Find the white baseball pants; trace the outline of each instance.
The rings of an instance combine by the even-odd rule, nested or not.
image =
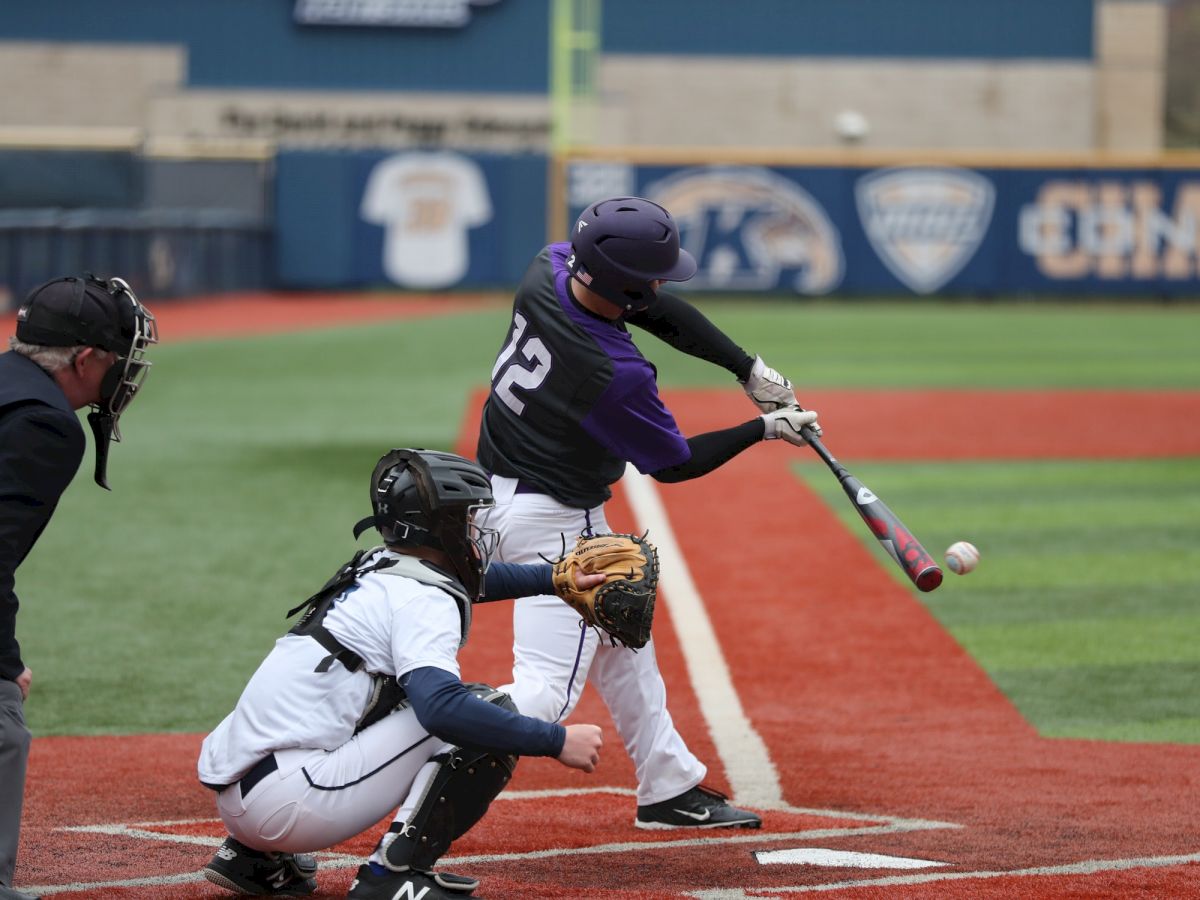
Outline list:
[[[690,752],[674,725],[666,704],[666,688],[658,668],[653,640],[638,652],[601,640],[594,629],[583,628],[581,616],[555,596],[541,596],[516,600],[514,610],[514,658],[513,683],[499,688],[511,695],[521,713],[550,722],[565,722],[578,702],[585,681],[590,681],[603,698],[637,773],[639,806],[674,798],[703,781],[707,768]],[[577,536],[590,529],[596,534],[609,532],[602,505],[587,510],[568,507],[546,494],[518,492],[516,479],[491,477],[496,505],[478,514],[478,523],[499,530],[500,537],[496,560],[512,563],[538,563],[562,553],[564,536],[569,550]]]
[[[218,812],[232,837],[256,849],[280,852],[311,852],[325,849],[368,830],[399,805],[393,820],[407,822],[423,793],[425,784],[440,769],[440,763],[429,763],[429,758],[452,747],[422,729],[411,708],[404,708],[377,722],[334,750],[290,749],[275,752],[278,769],[262,778],[243,798],[240,782],[225,789],[217,797]]]

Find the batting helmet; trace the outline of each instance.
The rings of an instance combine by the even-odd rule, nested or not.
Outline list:
[[[392,449],[379,460],[372,475],[370,490],[373,515],[358,522],[353,530],[356,539],[370,527],[376,527],[389,546],[423,546],[444,552],[470,597],[478,597],[482,589],[483,577],[496,546],[497,534],[494,529],[481,528],[473,522],[474,511],[494,505],[490,482],[485,472],[473,462],[457,455],[419,449]]]
[[[697,265],[691,254],[681,249],[678,227],[669,212],[657,204],[642,198],[624,197],[605,200],[587,207],[576,222],[571,237],[573,252],[567,260],[568,269],[584,285],[627,311],[638,311],[646,308],[656,299],[653,281],[686,281],[696,273]]]

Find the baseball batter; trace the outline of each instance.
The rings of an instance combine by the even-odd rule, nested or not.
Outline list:
[[[491,374],[491,388],[482,419],[477,458],[491,476],[496,503],[479,521],[501,533],[497,559],[525,563],[556,555],[580,533],[609,531],[603,506],[628,462],[663,483],[699,478],[759,441],[780,438],[803,445],[802,426],[816,427],[816,413],[799,409],[790,382],[736,344],[691,305],[659,288],[664,281],[686,281],[696,272],[695,259],[680,247],[678,227],[666,209],[641,198],[614,198],[588,206],[574,226],[570,242],[547,245],[531,264],[515,296],[511,324]],[[568,718],[587,679],[599,689],[635,767],[639,783],[636,825],[645,828],[760,827],[759,815],[730,805],[722,795],[701,785],[707,769],[688,749],[667,711],[666,692],[651,643],[638,653],[602,640],[554,596],[520,598],[514,609],[515,651],[513,684],[505,688],[523,713],[554,723]],[[763,414],[723,430],[685,438],[658,394],[655,369],[642,355],[626,327],[632,323],[680,350],[731,371]]]
[[[545,591],[551,581],[550,566],[496,566],[483,583],[496,536],[473,522],[475,511],[493,502],[487,476],[473,463],[452,454],[423,450],[393,450],[379,461],[371,480],[373,515],[357,524],[355,534],[377,527],[386,545],[358,554],[294,612],[305,612],[256,670],[235,708],[203,742],[198,764],[199,780],[217,792],[217,809],[230,835],[203,871],[208,881],[242,894],[300,896],[316,890],[314,851],[335,845],[373,826],[395,809],[393,822],[357,875],[348,896],[360,900],[391,900],[402,895],[430,900],[471,895],[478,881],[432,870],[437,859],[480,818],[510,778],[519,755],[547,756],[588,773],[598,764],[601,734],[597,725],[563,726],[520,715],[507,695],[485,685],[463,685],[456,654],[467,638],[473,601]]]

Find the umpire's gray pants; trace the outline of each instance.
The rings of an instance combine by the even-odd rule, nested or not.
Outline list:
[[[0,886],[12,887],[18,843],[27,761],[31,737],[24,720],[22,695],[19,686],[13,681],[0,678]]]

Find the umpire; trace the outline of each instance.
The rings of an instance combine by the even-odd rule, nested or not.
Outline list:
[[[95,481],[107,490],[106,465],[109,442],[120,438],[117,422],[140,388],[147,371],[146,348],[157,341],[156,321],[121,278],[102,280],[90,276],[57,278],[33,290],[18,313],[16,335],[10,340],[10,352],[0,354],[0,900],[27,900],[30,896],[12,889],[30,737],[22,712],[32,681],[31,669],[23,662],[15,631],[18,600],[14,590],[16,572],[49,521],[62,494],[75,475],[84,455],[85,435],[74,410],[90,405],[88,421],[96,441]]]

